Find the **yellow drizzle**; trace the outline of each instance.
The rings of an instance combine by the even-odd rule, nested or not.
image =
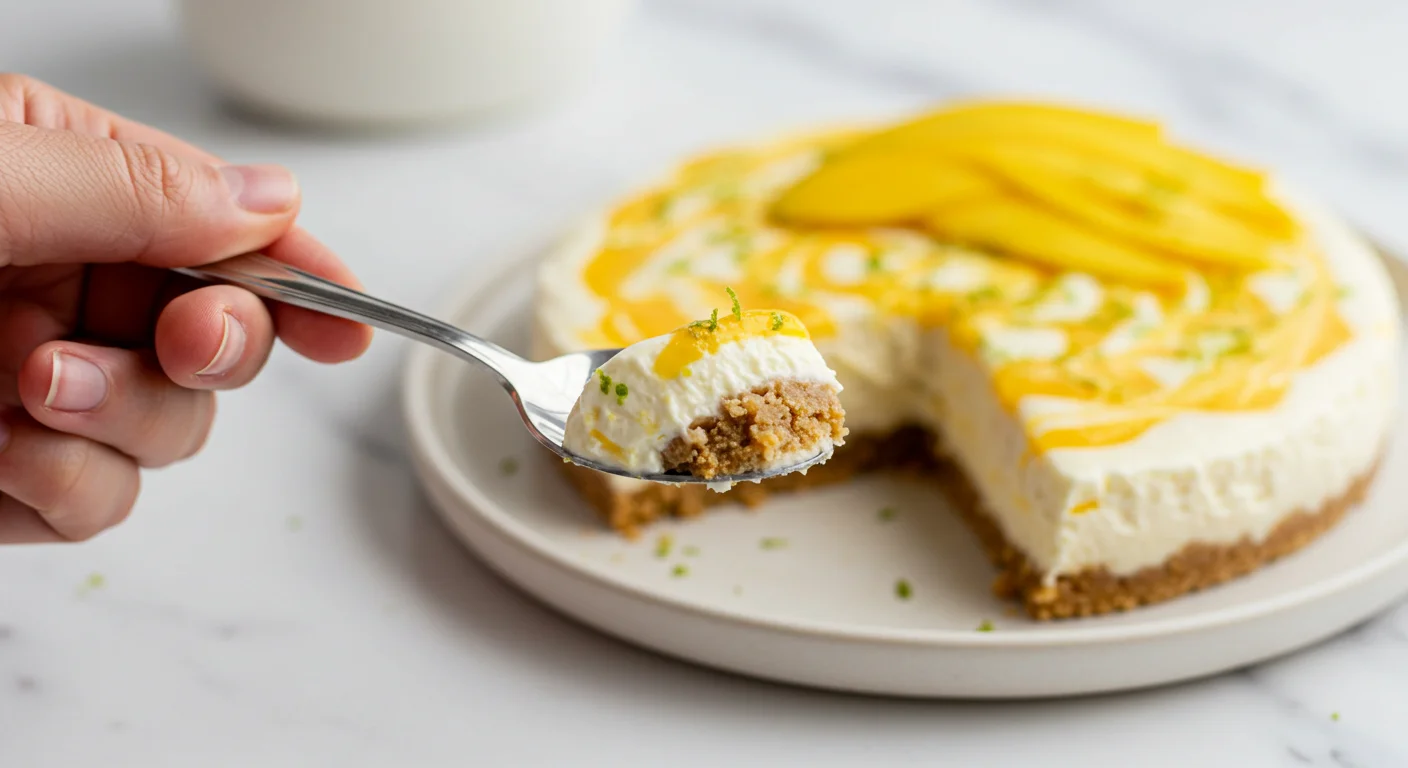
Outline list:
[[[600,443],[607,452],[619,459],[624,459],[624,452],[621,447],[598,430],[594,428],[590,430],[589,435]]]
[[[741,318],[730,314],[718,318],[714,328],[706,322],[692,323],[675,331],[654,362],[654,372],[662,378],[669,379],[691,375],[688,366],[706,356],[716,353],[722,345],[755,337],[778,335],[809,338],[808,331],[797,317],[788,312],[764,310],[749,310],[741,312]]]
[[[672,332],[716,306],[728,285],[746,306],[775,308],[801,333],[821,340],[836,334],[839,323],[909,320],[924,328],[943,328],[952,343],[984,363],[1000,402],[1013,413],[1032,395],[1065,398],[1076,410],[1024,419],[1034,452],[1118,444],[1181,412],[1266,409],[1280,402],[1294,374],[1334,351],[1353,335],[1338,309],[1337,290],[1320,249],[1263,190],[1263,176],[1166,144],[1149,144],[1158,128],[1148,123],[1057,107],[982,104],[959,107],[947,123],[923,119],[883,130],[826,132],[706,155],[684,164],[672,179],[625,202],[610,217],[603,244],[584,266],[583,281],[605,307],[599,322],[579,333],[585,346],[621,346]],[[1035,133],[1064,149],[1029,191],[1057,205],[1013,204],[1010,193],[985,197],[986,177],[957,176],[922,190],[927,199],[947,200],[949,214],[907,228],[843,223],[828,228],[778,220],[775,208],[830,158],[843,159],[857,148],[905,148],[939,136],[980,138],[974,149],[1016,158],[1029,144],[996,141]],[[1140,175],[1175,175],[1191,194],[1156,225],[1133,234],[1110,203]],[[655,364],[661,376],[688,375],[689,364],[769,319],[766,310],[721,317],[716,335],[677,332]],[[1055,329],[1066,336],[1066,351],[1056,359],[1011,359],[987,343],[992,328]],[[1070,270],[1094,275],[1102,293],[1089,315],[1074,319],[1043,319],[1038,309],[1061,295]],[[1252,289],[1252,274],[1266,259],[1269,272],[1297,275],[1305,290],[1290,309],[1269,307]],[[808,203],[844,212],[855,202],[898,210],[908,203],[866,181],[865,194],[842,200],[849,185],[833,185]],[[1074,153],[1099,171],[1083,182],[1094,186],[1077,203],[1059,196],[1049,180]],[[1168,359],[1192,362],[1197,370],[1175,386],[1151,377],[1144,364]],[[1140,306],[1158,309],[1158,321],[1136,327]],[[1021,259],[1002,253],[1003,243],[1030,243]],[[1065,264],[1057,247],[1076,259],[1100,259],[1103,263]],[[1000,241],[990,248],[959,245],[983,241],[986,232]],[[864,162],[891,170],[903,165],[883,159]],[[1110,340],[1123,334],[1128,343],[1111,349]],[[1109,247],[1084,251],[1092,240]]]

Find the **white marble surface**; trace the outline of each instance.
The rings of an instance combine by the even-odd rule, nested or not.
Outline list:
[[[1408,604],[1316,648],[1246,671],[1154,692],[1049,703],[986,704],[890,702],[793,690],[714,674],[628,648],[557,618],[494,578],[451,541],[420,495],[405,458],[394,396],[404,343],[382,336],[362,362],[328,370],[279,352],[258,384],[227,397],[210,447],[198,460],[149,476],[137,513],[122,528],[83,546],[0,549],[0,766],[598,765],[832,764],[1374,766],[1408,766]],[[285,162],[299,173],[307,193],[302,221],[339,250],[375,291],[417,306],[433,307],[448,284],[530,255],[569,218],[690,148],[819,119],[880,115],[949,96],[995,92],[1056,95],[1158,112],[1189,136],[1274,165],[1323,192],[1393,245],[1408,246],[1408,101],[1402,98],[1408,7],[1385,0],[996,1],[648,0],[595,87],[556,110],[467,132],[393,139],[333,138],[246,123],[219,108],[183,58],[162,0],[0,2],[0,69],[24,71],[243,161]],[[106,577],[102,589],[81,589],[92,573]]]

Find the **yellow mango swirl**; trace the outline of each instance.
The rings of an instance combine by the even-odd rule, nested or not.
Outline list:
[[[1338,309],[1339,294],[1317,245],[1270,193],[1263,175],[1175,146],[1154,123],[1053,105],[996,102],[958,105],[879,129],[839,129],[711,153],[683,164],[666,181],[623,202],[610,214],[602,243],[584,266],[583,283],[606,307],[599,322],[579,333],[584,347],[618,347],[670,332],[711,311],[728,285],[745,305],[786,313],[822,345],[844,324],[907,323],[938,330],[984,365],[1001,402],[1015,414],[1031,396],[1059,398],[1063,406],[1023,417],[1035,451],[1113,445],[1181,412],[1265,409],[1280,401],[1294,374],[1345,343],[1352,336]],[[679,360],[699,352],[681,341]]]

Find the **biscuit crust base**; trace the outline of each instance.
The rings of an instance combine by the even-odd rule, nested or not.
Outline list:
[[[635,491],[614,491],[603,474],[572,465],[562,465],[573,485],[611,527],[627,537],[637,537],[642,527],[665,517],[697,517],[709,506],[736,502],[754,508],[775,492],[798,492],[839,482],[862,472],[884,469],[918,472],[936,483],[975,535],[998,572],[992,588],[999,597],[1019,602],[1033,619],[1046,620],[1084,617],[1126,610],[1164,601],[1231,580],[1302,548],[1329,529],[1363,498],[1378,467],[1370,468],[1339,495],[1315,510],[1301,510],[1285,517],[1263,541],[1242,540],[1231,544],[1191,543],[1160,564],[1126,575],[1114,575],[1102,567],[1059,576],[1053,584],[1046,584],[1024,554],[1007,541],[998,524],[982,504],[975,489],[956,465],[936,453],[934,435],[920,428],[906,427],[885,435],[855,435],[826,464],[810,469],[806,476],[796,473],[754,484],[744,483],[721,495],[700,486],[669,486],[652,484]]]
[[[826,445],[842,446],[847,430],[843,425],[844,413],[835,387],[824,383],[781,380],[721,399],[717,415],[694,421],[684,435],[673,440],[661,451],[665,468],[704,478],[744,474],[762,470],[792,456],[814,457]]]

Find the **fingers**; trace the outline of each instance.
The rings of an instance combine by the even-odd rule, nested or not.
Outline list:
[[[0,542],[73,541],[85,540],[122,521],[132,509],[139,487],[139,470],[133,459],[107,446],[79,436],[54,431],[15,413],[0,415]]]
[[[274,166],[215,166],[181,157],[153,145],[99,138],[11,123],[0,123],[0,222],[0,264],[104,263],[134,261],[164,267],[200,264],[263,247],[287,232],[296,214],[300,195],[291,173]]]
[[[158,467],[189,458],[204,444],[213,422],[215,408],[214,393],[183,388],[171,382],[149,358],[132,351],[55,341],[36,349],[19,373],[20,398],[28,414],[40,424],[58,432],[104,444],[134,459],[141,466]],[[35,502],[16,494],[30,505]]]
[[[359,357],[370,345],[373,330],[365,325],[283,304],[273,304],[272,311],[279,338],[294,351],[312,360],[327,363],[343,362]],[[271,257],[311,273],[349,287],[360,288],[360,284],[350,270],[326,247],[302,229],[295,228],[265,251]]]
[[[72,131],[84,135],[152,145],[182,157],[212,165],[224,165],[217,157],[154,128],[124,118],[27,76],[0,72],[0,120],[50,129]]]
[[[193,389],[228,389],[241,386],[253,379],[267,361],[274,341],[274,324],[266,306],[250,292],[230,286],[208,286],[179,296],[170,302],[157,320],[154,341],[157,356],[162,369],[172,382]]]

